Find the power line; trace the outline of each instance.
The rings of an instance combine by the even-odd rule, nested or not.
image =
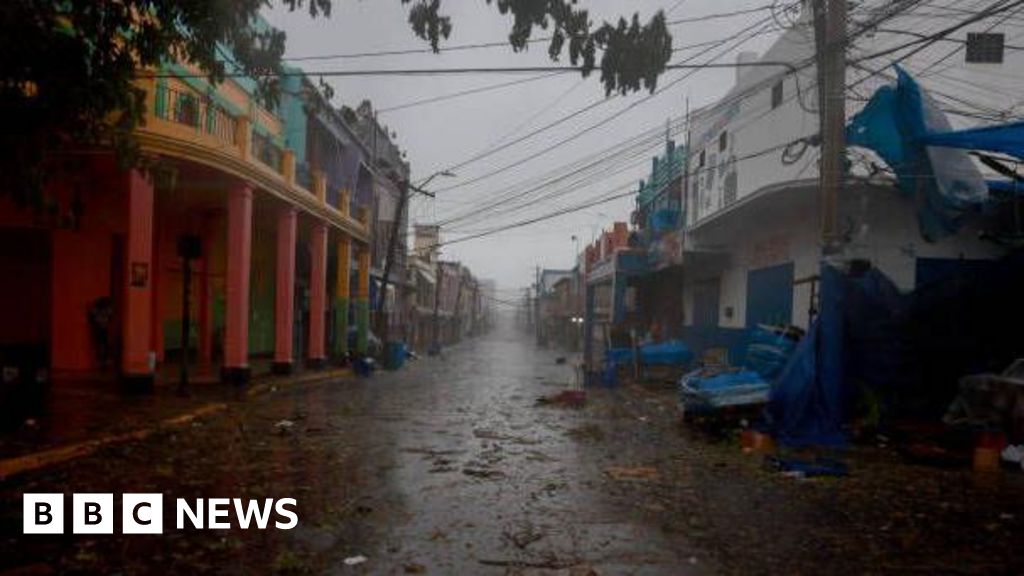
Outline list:
[[[773,3],[752,8],[720,13],[702,15],[698,16],[676,19],[667,21],[666,24],[670,26],[690,23],[703,22],[718,19],[729,18],[737,16],[772,10],[775,4]]]
[[[529,161],[539,157],[608,123],[640,105],[645,103],[682,81],[692,76],[692,72],[676,79],[639,100],[630,104],[611,115],[561,140],[556,143],[515,162],[506,165],[474,178],[437,190],[441,192],[456,189],[478,182],[521,165]],[[565,121],[569,118],[601,105],[611,99],[597,101],[586,107],[543,127],[500,147],[499,150],[506,148],[546,130]],[[703,64],[693,65],[701,69],[712,67],[733,67],[729,65],[717,65],[710,61]],[[453,169],[491,154],[497,150],[485,155],[479,153],[476,157],[448,169]],[[717,58],[745,42],[750,38],[740,39],[736,46],[731,47],[713,58]],[[790,63],[781,63],[760,61],[757,65],[778,65],[789,67]],[[746,29],[748,31],[771,19],[766,19]],[[690,65],[682,64],[668,65],[676,68]],[[695,58],[710,50],[705,50],[689,59]],[[729,40],[723,40],[723,44]]]
[[[572,206],[544,215],[524,220],[460,238],[438,243],[432,247],[438,247],[467,241],[495,234],[500,232],[525,226],[582,210],[619,199],[634,195],[633,190],[625,193],[618,193],[623,187],[632,187],[631,183],[624,186],[619,186],[604,193],[598,199]],[[736,157],[735,162],[745,161],[785,149],[796,142],[787,142],[789,143],[774,146],[742,156]],[[698,173],[703,169],[698,169],[694,174]]]
[[[918,53],[937,41],[954,32],[973,23],[1014,8],[1018,6],[1024,5],[1024,0],[1017,0],[1007,5],[1000,6],[1005,1],[997,1],[988,8],[956,24],[947,27],[925,37],[909,41],[905,43],[862,56],[850,62],[856,65],[868,60],[872,60],[898,52],[907,48],[915,47],[911,51],[900,56],[882,68],[858,80],[847,88],[852,88],[861,84],[871,78],[878,75],[887,68],[905,60]]]
[[[512,197],[505,197],[477,209],[462,213],[455,217],[450,219],[451,222],[457,221],[490,209],[499,205],[515,199],[537,189],[539,187],[534,187]],[[769,78],[742,91],[738,94],[733,95],[730,99],[742,98],[752,90],[758,90],[762,84],[768,81],[774,81],[774,78]],[[884,20],[895,16],[899,12],[891,12],[876,20],[871,24],[876,24]],[[512,212],[523,209],[525,204],[521,204],[505,212]],[[790,73],[794,73],[799,69],[795,66],[790,65],[791,68]],[[797,92],[794,96],[799,97],[799,79],[797,76]],[[863,33],[868,27],[865,27],[853,36],[855,36]],[[800,68],[806,67],[806,64],[801,64]],[[814,59],[808,59],[808,65]],[[758,116],[758,118],[763,117],[764,113]],[[804,106],[802,100],[800,105]]]
[[[554,213],[509,224],[494,230],[464,238],[457,240],[460,242],[480,237],[484,235],[495,234],[511,228],[517,228],[523,225],[534,222],[539,221],[565,213],[564,209]],[[742,157],[736,159],[736,161],[744,160],[768,154],[777,150],[783,150],[791,146],[793,141],[784,146],[776,147],[750,155]],[[899,11],[891,12],[882,17],[878,18],[874,24],[878,24],[884,20],[895,16]],[[570,210],[585,209],[596,204],[590,203],[583,206],[574,207]],[[861,31],[853,35],[854,37],[864,33],[869,28],[865,26]],[[613,198],[599,200],[597,203],[602,203],[612,200]],[[791,74],[795,74],[798,69],[792,66]],[[743,97],[742,91],[738,96]],[[806,64],[799,67],[805,68]]]
[[[307,55],[303,56],[283,57],[282,61],[295,62],[303,62],[348,59],[355,59],[439,53],[506,47],[512,47],[508,41],[494,41],[490,42],[471,43],[445,46],[439,46],[436,51],[430,47],[362,52]],[[722,13],[709,14],[666,21],[667,25],[677,25],[726,18],[758,12],[771,9],[772,4],[755,8]],[[527,39],[528,44],[552,41],[551,35]],[[667,12],[675,11],[678,4]]]
[[[582,66],[569,66],[478,67],[418,68],[345,70],[301,71],[286,71],[278,73],[270,72],[260,74],[234,73],[225,73],[224,78],[293,77],[403,76],[433,76],[456,75],[493,74],[575,73],[579,73],[587,70]],[[788,62],[762,61],[689,64],[682,63],[668,64],[663,68],[667,71],[676,70],[699,70],[719,68],[790,66]],[[157,79],[174,79],[207,78],[206,74],[199,73],[181,74],[172,72],[142,73],[136,78]]]
[[[387,113],[423,105],[457,98],[469,95],[481,93],[508,87],[521,85],[539,80],[546,79],[562,75],[558,72],[555,72],[512,81],[489,85],[465,90],[407,102],[403,104],[382,108],[377,110],[378,113]]]
[[[625,140],[550,171],[543,176],[521,183],[514,184],[506,187],[498,193],[506,193],[490,200],[485,204],[462,212],[441,222],[443,224],[449,224],[476,215],[526,194],[566,179],[596,166],[606,165],[609,160],[639,146],[645,146],[654,141],[660,141],[660,128],[653,130],[649,129]],[[527,186],[525,192],[518,193],[521,186]]]
[[[642,159],[646,162],[650,147],[662,144],[662,134],[656,133],[652,139],[640,143],[608,157],[602,157],[567,174],[494,201],[489,204],[440,222],[441,225],[451,224],[485,212],[492,212],[487,218],[503,216],[536,206],[542,202],[563,196],[593,183],[599,178],[604,178],[621,173],[636,166],[635,160]],[[540,192],[554,183],[576,175],[596,166],[598,170],[573,181],[566,186],[532,198],[525,198],[535,192]],[[517,200],[517,203],[496,213],[492,210]],[[676,128],[676,134],[680,131],[682,125]]]

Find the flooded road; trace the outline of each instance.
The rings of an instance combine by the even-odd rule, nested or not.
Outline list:
[[[968,471],[908,467],[888,453],[849,453],[853,475],[844,479],[798,481],[765,470],[758,457],[742,454],[734,441],[710,438],[680,429],[672,389],[658,385],[589,390],[585,408],[539,405],[536,399],[565,390],[573,381],[572,357],[560,364],[557,353],[537,348],[529,336],[508,327],[445,351],[444,357],[416,360],[399,372],[383,372],[369,378],[288,387],[230,405],[225,412],[51,468],[2,481],[0,574],[112,573],[325,574],[683,574],[817,572],[829,565],[838,573],[931,572],[1002,573],[1021,571],[1024,483],[1018,474],[979,479]],[[21,536],[21,494],[25,492],[163,492],[165,534],[149,536]],[[297,498],[299,523],[295,530],[176,530],[174,498]]]

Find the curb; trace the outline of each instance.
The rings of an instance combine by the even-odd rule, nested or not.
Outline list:
[[[228,404],[220,402],[211,402],[199,406],[185,413],[163,419],[156,425],[122,433],[112,434],[94,439],[48,449],[21,456],[0,460],[0,480],[7,480],[19,474],[51,466],[89,455],[106,446],[133,441],[143,440],[157,431],[184,426],[200,418],[220,413],[228,408]],[[247,389],[245,393],[246,397],[254,397],[286,387],[323,382],[352,375],[350,369],[338,369],[284,378],[277,378],[254,385]]]

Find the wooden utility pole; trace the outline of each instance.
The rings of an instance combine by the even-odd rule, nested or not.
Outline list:
[[[846,144],[845,135],[846,116],[845,111],[845,91],[847,0],[814,0],[813,4],[819,86],[818,91],[821,145],[821,155],[819,180],[821,192],[821,223],[823,244],[826,252],[834,252],[838,247],[838,202],[842,192],[845,169]]]
[[[461,327],[462,316],[461,313],[461,303],[464,283],[462,276],[462,269],[459,265],[457,279],[458,285],[454,309],[453,312],[453,326],[454,332],[453,337],[453,341],[457,342],[461,341],[462,332]]]
[[[542,342],[541,308],[541,296],[542,292],[541,283],[541,273],[539,265],[536,266],[535,279],[534,321],[535,322],[536,342],[539,346]]]
[[[400,184],[399,196],[389,236],[382,281],[381,288],[378,294],[377,317],[378,323],[377,330],[386,354],[388,349],[389,327],[390,323],[385,309],[388,285],[390,281],[390,274],[397,256],[395,252],[398,246],[398,238],[400,234],[405,210],[409,195],[409,180],[403,180]],[[398,307],[398,297],[396,293],[396,311]]]

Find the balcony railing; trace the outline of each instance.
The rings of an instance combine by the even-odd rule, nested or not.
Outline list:
[[[308,191],[312,191],[314,187],[314,183],[313,174],[308,163],[302,162],[296,164],[295,181],[298,186]]]
[[[252,137],[252,157],[258,160],[278,173],[280,173],[282,168],[282,150],[274,144],[270,138],[253,130]]]
[[[191,127],[199,133],[212,135],[219,141],[232,146],[236,144],[236,119],[209,98],[192,91],[175,88],[159,84],[156,89],[154,115],[164,120]]]

